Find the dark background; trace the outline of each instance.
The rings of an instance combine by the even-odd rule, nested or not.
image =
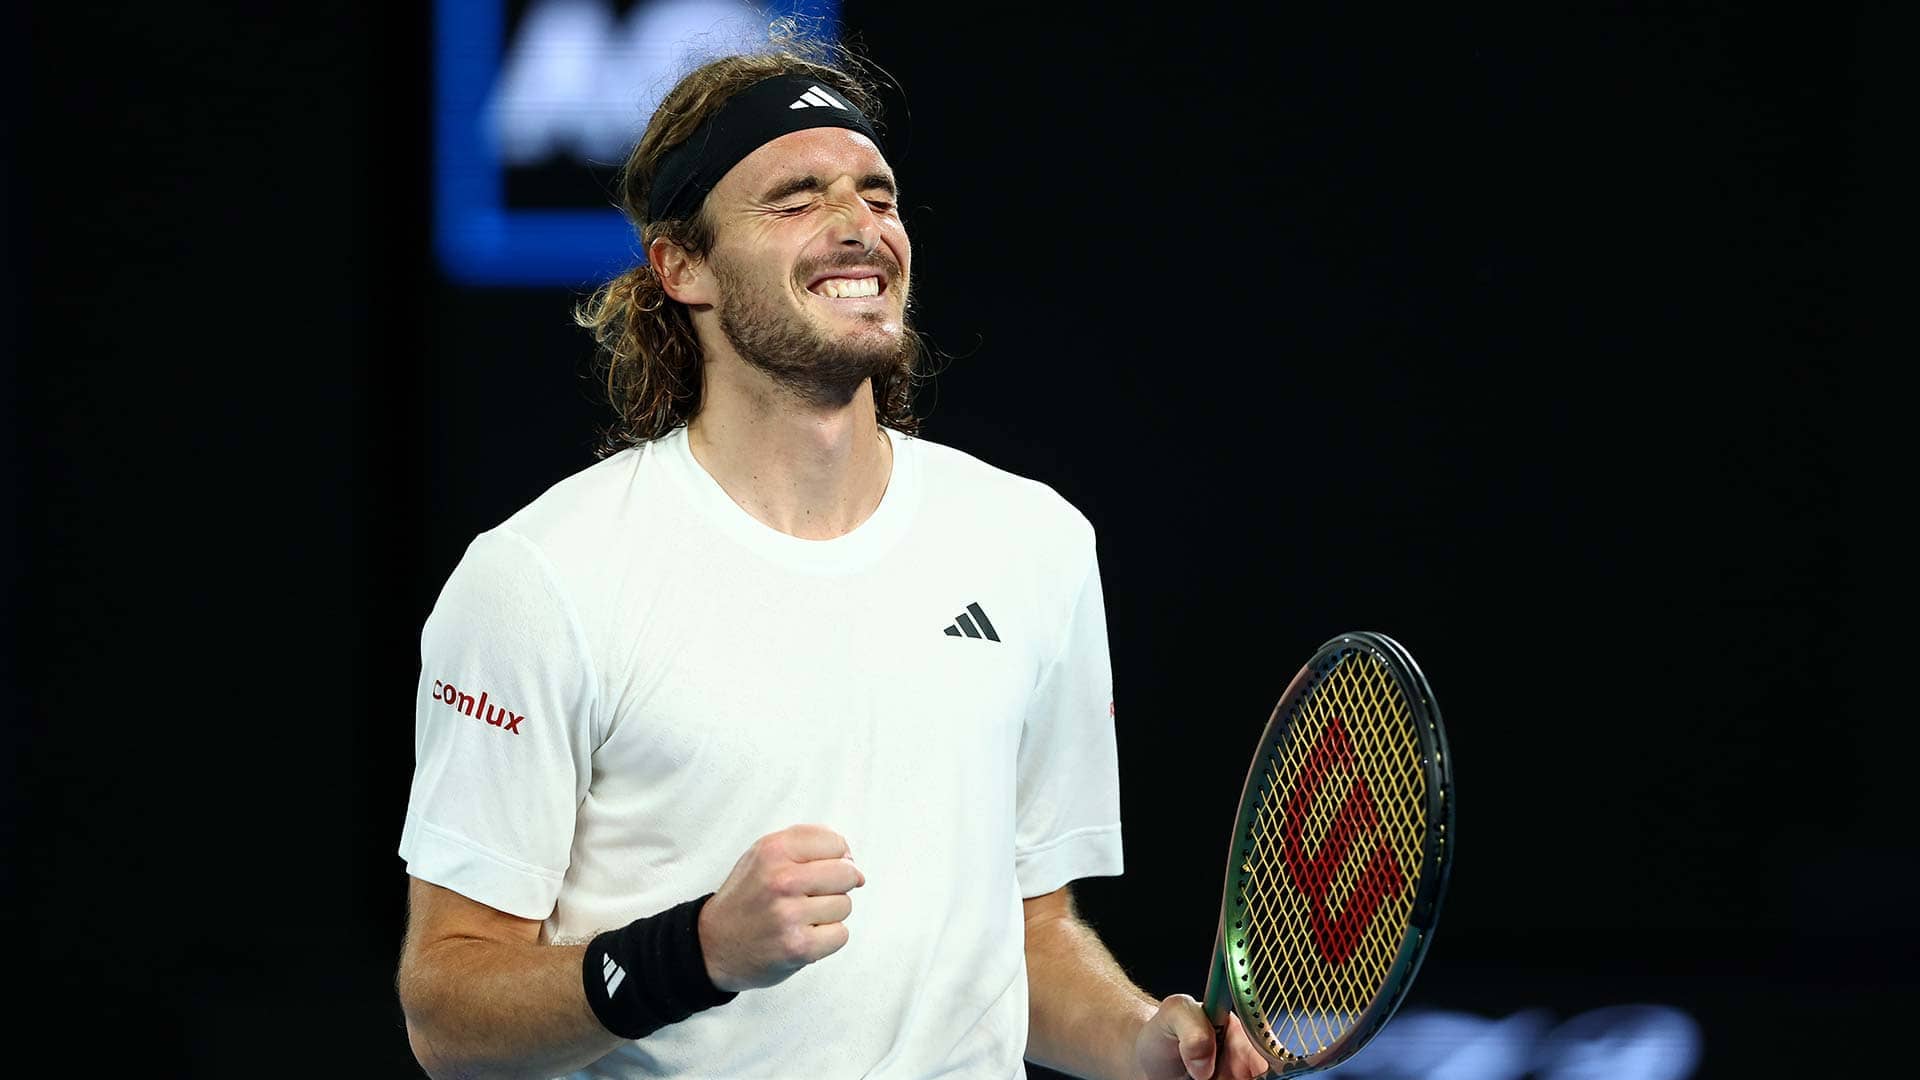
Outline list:
[[[1890,690],[1911,680],[1904,637],[1876,638],[1902,542],[1878,516],[1904,496],[1883,464],[1898,411],[1884,386],[1893,215],[1890,20],[1838,5],[1796,15],[1632,10],[1319,21],[1191,5],[1073,15],[847,3],[844,23],[907,92],[890,125],[915,251],[920,324],[951,362],[920,401],[926,435],[1055,486],[1098,526],[1116,677],[1128,874],[1081,886],[1082,908],[1146,988],[1201,992],[1241,759],[1298,662],[1339,630],[1385,629],[1419,656],[1445,709],[1458,765],[1460,853],[1444,921],[1413,1003],[1492,1016],[1650,1001],[1682,1007],[1703,1025],[1704,1077],[1875,1060],[1879,1023],[1912,1006],[1914,818],[1898,782],[1913,751]],[[6,571],[16,646],[7,739],[7,893],[31,1010],[28,1040],[71,1063],[156,1075],[409,1075],[393,990],[406,879],[396,849],[410,772],[418,628],[467,541],[590,459],[600,407],[567,289],[469,290],[443,281],[429,250],[429,29],[425,14],[379,6],[164,5],[11,9],[5,19],[7,280],[0,317],[18,554]]]

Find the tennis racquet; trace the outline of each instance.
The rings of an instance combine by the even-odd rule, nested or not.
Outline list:
[[[1277,1077],[1329,1069],[1353,1055],[1381,1029],[1402,1001],[1427,951],[1445,890],[1454,847],[1451,766],[1439,712],[1424,676],[1405,649],[1383,634],[1354,631],[1324,643],[1293,679],[1269,719],[1245,780],[1229,852],[1221,917],[1204,1009],[1223,1041],[1229,1013],[1235,1013]]]

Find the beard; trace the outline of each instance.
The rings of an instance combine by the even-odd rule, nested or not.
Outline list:
[[[834,338],[782,302],[782,297],[737,273],[717,259],[712,266],[725,298],[719,309],[721,330],[740,357],[804,404],[819,409],[846,407],[867,380],[910,371],[915,349],[913,335],[903,322],[899,333],[850,333]],[[888,275],[889,289],[905,287],[897,263],[878,250],[866,256],[843,256],[816,261],[800,268],[807,277],[826,269],[880,268]],[[887,316],[873,311],[860,315],[859,322],[878,331]]]

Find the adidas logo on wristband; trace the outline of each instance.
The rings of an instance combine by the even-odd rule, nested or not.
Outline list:
[[[600,933],[588,945],[581,962],[582,987],[593,1014],[609,1032],[628,1039],[639,1039],[664,1026],[685,1020],[694,1013],[732,1001],[737,992],[718,990],[707,973],[699,939],[698,921],[701,908],[713,894],[708,894],[634,921],[624,928]],[[624,987],[630,991],[623,997],[617,993]],[[627,958],[624,966],[615,956]]]

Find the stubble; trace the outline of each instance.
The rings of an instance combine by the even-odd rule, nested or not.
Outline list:
[[[903,324],[900,334],[845,333],[833,337],[782,302],[781,298],[732,270],[724,261],[715,260],[713,270],[726,298],[719,311],[721,329],[739,356],[805,405],[821,409],[846,407],[867,380],[911,369],[914,336]],[[822,270],[876,267],[885,270],[891,288],[902,287],[899,269],[891,259],[868,256],[837,257],[815,262],[801,268],[808,276]],[[860,314],[860,321],[877,327],[887,317],[879,311]]]

